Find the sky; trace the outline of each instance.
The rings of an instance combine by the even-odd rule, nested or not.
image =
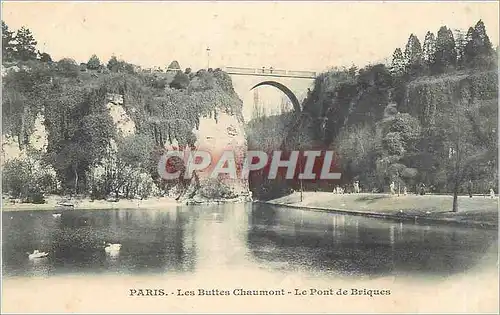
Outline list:
[[[113,54],[131,63],[147,67],[156,66],[165,67],[173,60],[178,60],[182,68],[190,67],[195,70],[200,68],[229,66],[248,67],[271,67],[278,69],[322,71],[335,66],[364,65],[385,60],[392,55],[395,48],[403,48],[410,34],[414,33],[422,42],[426,32],[430,30],[436,33],[440,26],[445,25],[453,29],[466,29],[482,19],[486,26],[487,32],[494,46],[498,46],[499,2],[326,2],[299,1],[289,2],[191,2],[2,2],[2,18],[11,29],[17,29],[24,25],[31,29],[38,42],[38,49],[47,52],[56,60],[66,57],[74,58],[78,62],[86,62],[93,53],[106,62]],[[210,46],[210,58],[207,53],[206,48]]]

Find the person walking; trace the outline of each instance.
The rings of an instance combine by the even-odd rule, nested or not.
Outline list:
[[[423,183],[421,183],[420,188],[420,195],[425,195],[426,191],[425,184]]]
[[[391,195],[394,195],[395,193],[395,184],[393,181],[390,185],[390,191]]]

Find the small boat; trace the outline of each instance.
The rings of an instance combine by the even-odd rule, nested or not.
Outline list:
[[[61,217],[62,214],[58,213],[55,213],[51,215],[55,218],[57,218]]]
[[[40,250],[34,250],[34,252],[30,254],[28,252],[28,256],[30,260],[31,259],[43,258],[49,255],[47,254],[49,253],[43,252],[38,251]]]
[[[65,200],[67,201],[62,201],[57,203],[56,208],[59,209],[63,210],[68,209],[74,209],[74,204],[69,201]]]

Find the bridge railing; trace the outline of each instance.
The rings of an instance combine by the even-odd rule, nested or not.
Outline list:
[[[240,73],[249,74],[256,74],[258,69],[252,68],[233,67],[232,67],[225,67],[225,71],[228,72]]]
[[[233,67],[225,67],[225,71],[231,74],[259,75],[278,76],[300,77],[303,78],[315,78],[317,74],[311,71],[297,71],[285,70],[269,68],[255,68]]]

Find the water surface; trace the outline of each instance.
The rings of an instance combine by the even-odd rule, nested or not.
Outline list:
[[[497,231],[453,226],[424,225],[337,214],[315,212],[251,203],[203,206],[182,206],[157,210],[115,210],[67,211],[57,218],[49,211],[3,212],[3,276],[48,276],[78,274],[154,274],[167,276],[171,274],[201,274],[224,270],[237,270],[242,273],[257,268],[273,273],[304,273],[312,276],[341,278],[348,277],[369,278],[387,276],[406,276],[437,279],[468,271],[478,264],[495,264],[497,255]],[[105,242],[123,244],[118,255],[110,255],[104,252]],[[27,254],[35,249],[48,252],[48,258],[29,260]]]

